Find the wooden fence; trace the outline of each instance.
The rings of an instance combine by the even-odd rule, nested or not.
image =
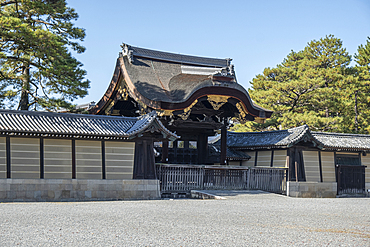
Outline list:
[[[286,174],[287,168],[260,168],[254,167],[250,168],[246,167],[231,167],[209,166],[185,165],[179,165],[157,164],[156,166],[157,176],[160,181],[162,193],[175,192],[188,192],[195,189],[201,190],[204,189],[216,190],[229,189],[246,189],[261,190],[279,193],[286,193]]]

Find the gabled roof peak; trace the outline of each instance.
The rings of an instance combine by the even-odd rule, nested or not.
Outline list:
[[[236,132],[228,132],[228,146],[238,148],[262,148],[266,147],[271,148],[273,147],[284,148],[290,147],[302,141],[306,142],[310,141],[314,143],[315,146],[322,146],[321,142],[314,138],[309,129],[308,125],[301,125],[303,126],[295,127],[290,129],[282,130],[271,131],[257,132],[244,132],[240,133]]]
[[[122,49],[122,55],[128,57],[129,61],[133,59],[134,56],[164,61],[166,61],[184,64],[213,67],[222,68],[231,66],[231,58],[224,59],[214,58],[203,57],[188,55],[179,54],[166,52],[131,46],[124,43],[121,45]]]

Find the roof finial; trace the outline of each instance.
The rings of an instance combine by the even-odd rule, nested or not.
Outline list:
[[[123,51],[122,54],[123,56],[127,56],[128,60],[132,65],[133,61],[133,52],[130,45],[124,43],[123,42],[121,46]]]

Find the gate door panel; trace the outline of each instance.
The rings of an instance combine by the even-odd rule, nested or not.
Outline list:
[[[338,195],[345,194],[364,194],[365,192],[365,170],[366,166],[346,165],[337,165],[337,175],[338,191]]]

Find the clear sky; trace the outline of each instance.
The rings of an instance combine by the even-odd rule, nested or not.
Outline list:
[[[87,48],[86,53],[75,55],[82,62],[87,73],[87,78],[91,80],[91,86],[88,97],[73,102],[79,104],[100,100],[109,84],[112,77],[121,44],[125,43],[134,46],[170,52],[192,55],[221,58],[232,58],[238,82],[246,88],[250,88],[250,81],[266,67],[274,67],[278,64],[288,55],[291,50],[297,51],[301,50],[313,39],[317,40],[327,35],[332,34],[343,41],[343,45],[352,56],[360,44],[365,44],[370,32],[370,0],[231,0],[227,1],[189,0],[183,1],[171,0],[132,0],[128,1],[122,0],[67,0],[69,6],[74,8],[79,15],[79,19],[75,22],[76,26],[85,28],[87,36],[82,44]]]

